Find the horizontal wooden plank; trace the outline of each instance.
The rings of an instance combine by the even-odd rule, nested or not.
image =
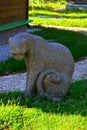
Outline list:
[[[0,20],[0,25],[7,24],[8,23],[15,22],[23,20],[26,20],[26,16],[22,15],[18,15],[20,16],[16,16],[12,18],[10,17],[8,17],[5,19]]]
[[[8,18],[5,20],[0,20],[0,25],[7,24],[13,22],[17,22],[22,20],[26,20],[26,18],[22,16],[19,18],[20,17],[16,17],[13,19]]]
[[[0,6],[0,14],[8,11],[21,10],[23,8],[27,8],[26,5],[26,3],[22,3],[20,4],[12,5],[8,6],[10,5],[6,6]]]
[[[13,17],[19,15],[25,15],[26,17],[26,9],[24,8],[20,9],[22,10],[9,11],[2,13],[0,13],[1,17],[0,15],[0,19],[9,17]]]
[[[28,19],[28,0],[0,0],[0,25],[5,24],[12,22],[15,22]]]
[[[17,4],[26,3],[28,1],[26,0],[0,0],[0,6],[7,5],[7,6],[11,4]]]

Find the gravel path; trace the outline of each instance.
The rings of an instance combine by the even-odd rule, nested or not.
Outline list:
[[[74,72],[72,77],[72,81],[82,80],[83,79],[87,79],[87,58],[83,60],[75,63],[75,67]]]
[[[26,82],[26,73],[17,73],[19,74],[5,76],[1,76],[0,79],[0,92],[9,91],[14,91],[18,90],[23,91],[25,90]],[[72,81],[75,81],[83,79],[87,79],[87,59],[85,59],[85,60],[77,62],[76,64],[75,62],[75,69],[72,79]]]

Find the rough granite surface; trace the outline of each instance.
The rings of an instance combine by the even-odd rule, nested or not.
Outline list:
[[[12,55],[13,54],[14,59],[20,60],[24,58],[25,60],[27,71],[26,90],[25,95],[28,96],[32,95],[32,94],[36,93],[40,96],[47,96],[49,97],[58,99],[61,98],[66,95],[68,89],[70,85],[72,76],[74,69],[74,61],[72,56],[68,48],[63,45],[59,43],[53,42],[49,42],[41,37],[33,34],[25,33],[25,32],[23,33],[19,33],[9,39],[9,43]]]

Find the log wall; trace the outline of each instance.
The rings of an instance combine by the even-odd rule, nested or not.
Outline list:
[[[28,0],[0,0],[0,25],[9,23],[14,22],[21,21],[22,20],[26,20],[28,17]]]

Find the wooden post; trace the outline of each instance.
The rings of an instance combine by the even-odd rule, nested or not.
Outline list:
[[[29,0],[0,0],[0,28],[1,30],[0,31],[0,44],[3,44],[8,42],[8,38],[11,36],[12,36],[17,33],[25,31],[26,28],[27,30],[27,26],[26,22],[28,19],[28,8]],[[25,25],[23,24],[23,25],[21,24],[17,27],[13,26],[13,28],[9,29],[9,27],[10,23],[12,27],[12,23],[15,24],[19,22],[19,23],[23,23],[21,21],[25,21]],[[2,31],[3,29],[2,30],[1,28],[3,28],[3,24],[4,25],[8,26],[7,27],[7,29],[3,31]]]

